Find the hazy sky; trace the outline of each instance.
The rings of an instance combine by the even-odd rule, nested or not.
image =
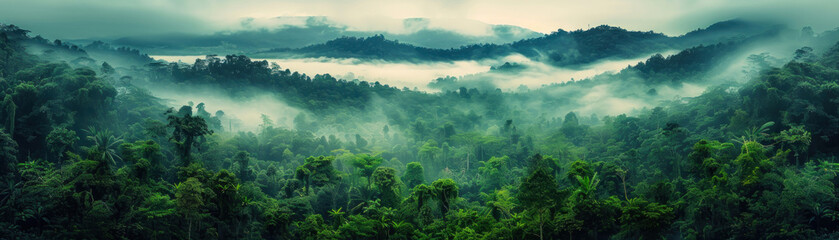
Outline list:
[[[839,3],[835,0],[587,0],[524,0],[520,1],[482,0],[425,0],[421,1],[365,0],[289,0],[281,1],[259,0],[171,0],[0,0],[0,22],[16,24],[50,38],[74,38],[119,36],[175,32],[208,33],[216,31],[240,29],[243,19],[254,18],[255,22],[281,16],[324,16],[358,30],[397,30],[402,26],[400,21],[389,21],[385,19],[429,18],[453,22],[445,25],[456,30],[472,27],[466,20],[480,21],[485,23],[515,25],[546,33],[561,28],[571,30],[607,24],[634,30],[652,30],[675,36],[720,21],[735,18],[755,18],[785,22],[793,27],[812,26],[817,32],[839,27]]]

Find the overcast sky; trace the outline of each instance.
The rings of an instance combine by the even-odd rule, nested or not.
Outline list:
[[[16,24],[50,38],[64,38],[113,37],[173,32],[202,33],[241,29],[243,20],[253,18],[255,22],[282,16],[323,16],[357,30],[375,30],[398,31],[404,18],[429,18],[453,24],[435,24],[462,31],[468,30],[471,21],[515,25],[546,33],[562,28],[567,30],[584,29],[604,24],[637,30],[662,32],[669,35],[678,35],[720,21],[736,18],[780,21],[793,27],[812,26],[818,32],[839,27],[839,2],[835,0],[585,0],[523,0],[519,1],[481,0],[424,0],[420,1],[368,0],[289,0],[281,1],[259,0],[171,0],[0,0],[0,22]]]

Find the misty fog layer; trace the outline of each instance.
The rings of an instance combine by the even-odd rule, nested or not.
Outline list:
[[[266,117],[273,122],[275,126],[289,129],[293,128],[293,119],[303,111],[297,108],[291,107],[275,94],[253,89],[245,96],[232,96],[227,92],[213,87],[181,86],[169,86],[165,87],[155,86],[147,86],[153,95],[164,100],[165,104],[176,109],[185,105],[197,105],[204,102],[206,111],[210,113],[223,112],[222,125],[226,131],[237,132],[257,131]]]
[[[573,84],[540,89],[547,86],[594,78],[611,78],[614,73],[648,59],[649,55],[632,59],[606,60],[573,68],[560,68],[519,55],[512,55],[502,59],[475,61],[404,63],[350,59],[314,58],[274,59],[252,59],[256,61],[264,60],[311,76],[328,73],[337,78],[386,84],[400,89],[404,87],[432,93],[457,89],[436,89],[428,86],[435,79],[451,76],[457,77],[459,86],[470,88],[476,87],[482,91],[492,91],[497,88],[505,92],[515,92],[523,94],[536,89],[537,98],[526,100],[510,100],[505,103],[515,108],[526,109],[531,113],[551,117],[561,117],[570,111],[582,115],[613,116],[621,114],[636,115],[638,110],[653,107],[667,101],[700,95],[708,87],[721,82],[711,81],[693,84],[665,85],[650,86],[632,82],[618,82],[608,81],[592,86],[580,86]],[[192,102],[196,104],[205,102],[209,111],[221,110],[228,114],[234,131],[257,131],[261,123],[263,114],[285,127],[294,128],[292,121],[302,110],[288,106],[279,96],[258,90],[246,97],[241,96],[233,97],[226,91],[210,87],[181,91],[152,87],[154,95],[169,100],[169,106],[176,107]],[[364,136],[380,137],[380,126],[384,125],[387,118],[381,111],[403,111],[383,103],[369,103],[375,110],[357,114],[352,121],[323,121],[320,128],[315,134],[323,136],[335,135],[342,139],[351,139],[348,135],[360,133]],[[150,56],[156,59],[171,62],[191,63],[206,56]],[[511,73],[490,71],[490,67],[496,67],[505,63],[515,63],[526,67],[522,70]],[[745,63],[741,61],[736,64],[726,65],[726,73],[739,73]],[[547,99],[561,97],[571,101],[561,105],[546,104]],[[657,54],[668,56],[680,51],[672,50]],[[655,89],[656,95],[644,94],[651,89]],[[745,60],[745,55],[736,57]]]
[[[579,80],[605,73],[615,72],[647,59],[650,55],[640,57],[632,59],[606,60],[573,68],[562,68],[529,59],[520,55],[511,55],[500,59],[469,61],[406,63],[371,60],[324,58],[257,59],[252,60],[257,61],[265,60],[271,63],[276,63],[282,68],[286,68],[313,76],[319,74],[329,74],[339,79],[365,81],[372,83],[377,82],[399,88],[405,87],[422,91],[439,91],[428,87],[429,83],[438,78],[443,78],[449,76],[466,78],[465,82],[472,81],[479,81],[490,84],[505,91],[517,90],[521,85],[533,89],[546,85],[566,82],[575,79]],[[512,74],[502,74],[488,73],[491,67],[498,66],[508,62],[525,65],[525,70]],[[206,56],[163,56],[155,55],[151,58],[172,62],[180,62],[191,64],[197,59],[202,59]],[[678,52],[677,49],[661,53],[666,56]],[[470,76],[479,76],[479,79],[470,79]]]
[[[512,63],[520,65],[523,69],[510,72],[486,72],[485,74],[469,75],[450,75],[453,76],[462,76],[458,83],[468,87],[471,83],[479,85],[486,84],[504,91],[511,91],[529,89],[536,89],[548,85],[563,83],[571,81],[585,79],[604,74],[614,73],[643,61],[656,54],[667,56],[680,52],[677,50],[672,50],[664,52],[651,54],[629,59],[605,60],[579,66],[573,68],[557,67],[543,62],[535,61],[520,55],[512,55],[502,59],[494,61],[491,66],[497,67],[504,63]]]
[[[325,239],[440,239],[839,239],[839,27],[835,30],[838,5],[828,0],[760,0],[734,2],[722,0],[555,1],[437,0],[406,2],[370,0],[327,1],[209,0],[202,1],[0,0],[0,239]]]
[[[577,29],[604,24],[617,24],[631,29],[646,30],[652,29],[675,36],[722,19],[741,18],[762,19],[815,27],[819,30],[832,29],[838,5],[832,0],[810,0],[798,1],[770,0],[738,1],[708,0],[704,1],[684,0],[670,1],[648,0],[620,2],[603,0],[571,2],[562,2],[562,7],[550,7],[557,2],[544,0],[521,2],[497,1],[428,1],[407,3],[366,0],[338,1],[281,1],[253,0],[229,2],[219,1],[122,1],[88,0],[71,2],[54,0],[31,1],[27,0],[5,0],[6,5],[17,6],[0,8],[0,21],[14,22],[18,24],[54,37],[68,38],[131,36],[135,35],[168,33],[174,31],[210,34],[217,31],[246,29],[249,21],[274,23],[277,16],[324,16],[355,29],[366,30],[390,31],[407,29],[402,23],[392,19],[421,18],[439,19],[440,27],[456,30],[461,30],[472,25],[462,23],[477,20],[485,23],[514,25],[546,33],[559,29]],[[66,23],[70,28],[57,22]]]

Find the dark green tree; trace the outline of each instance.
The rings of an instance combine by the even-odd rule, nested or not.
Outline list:
[[[440,206],[440,211],[445,215],[450,211],[452,202],[458,199],[459,189],[456,183],[451,179],[438,179],[431,184],[434,189],[436,198]]]
[[[173,109],[169,109],[167,118],[169,122],[168,126],[173,129],[170,139],[174,141],[178,153],[181,160],[182,166],[188,166],[192,161],[192,147],[200,147],[200,138],[206,135],[211,134],[214,132],[208,129],[206,121],[202,118],[198,116],[192,116],[192,107],[183,105],[177,113],[173,113]]]
[[[237,175],[242,181],[252,181],[253,179],[252,172],[250,168],[250,164],[251,158],[249,153],[244,151],[239,151],[234,157],[234,162],[238,165],[239,169]]]
[[[176,193],[176,203],[178,208],[178,212],[186,219],[188,224],[187,233],[187,239],[191,239],[192,232],[192,226],[194,222],[199,221],[207,215],[201,211],[206,203],[207,196],[210,192],[197,178],[190,178],[186,181],[175,185]]]
[[[304,165],[297,167],[295,174],[297,179],[304,183],[304,190],[308,195],[311,191],[311,186],[320,187],[336,184],[342,177],[342,172],[335,170],[332,164],[334,160],[334,156],[320,157],[310,157],[306,159]]]
[[[51,161],[57,161],[63,159],[66,151],[73,149],[73,145],[80,139],[76,136],[76,132],[62,127],[58,127],[60,128],[55,128],[48,134],[46,139],[48,148],[50,152],[49,156],[57,158]]]
[[[493,157],[489,160],[480,162],[483,166],[479,167],[481,188],[481,192],[492,192],[500,188],[509,183],[509,171],[507,165],[510,158],[506,156],[501,157]]]
[[[402,202],[401,191],[402,184],[397,174],[395,169],[386,167],[378,167],[373,173],[371,178],[374,184],[379,191],[382,206],[387,207],[396,208]]]
[[[403,178],[407,187],[411,189],[420,184],[424,184],[425,180],[424,175],[424,170],[422,165],[418,162],[411,162],[406,165],[406,169]]]

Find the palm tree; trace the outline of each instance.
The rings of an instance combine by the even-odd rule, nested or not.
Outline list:
[[[806,158],[808,148],[812,141],[811,133],[805,130],[803,125],[797,126],[791,126],[790,130],[785,130],[781,131],[779,135],[774,138],[779,144],[780,142],[784,148],[791,149],[794,153],[796,167],[799,165],[799,157],[803,152]]]
[[[7,179],[6,185],[4,189],[0,190],[0,211],[5,211],[16,212],[15,204],[18,198],[22,193],[22,186],[23,188],[22,182],[16,182],[14,178]]]
[[[744,136],[737,138],[732,139],[732,141],[745,145],[746,142],[758,142],[764,139],[769,136],[768,132],[770,127],[774,126],[774,122],[770,121],[765,123],[759,127],[753,127],[748,129],[744,131]]]
[[[90,129],[83,130],[88,133],[87,139],[94,143],[93,149],[95,149],[97,153],[101,153],[100,159],[106,160],[110,163],[114,165],[116,164],[115,159],[121,159],[121,157],[117,154],[115,148],[124,140],[120,137],[115,137],[110,130],[105,129],[100,131],[93,127],[88,128]]]
[[[333,223],[336,228],[341,225],[342,225],[344,220],[343,216],[345,215],[345,212],[342,211],[342,208],[337,208],[339,209],[333,209],[328,212],[328,213],[333,219]]]
[[[593,176],[589,177],[588,176],[584,177],[578,175],[576,178],[579,183],[579,187],[574,191],[574,196],[578,197],[578,199],[585,199],[593,196],[597,186],[599,183],[599,179],[597,179],[597,173],[594,173]]]
[[[399,221],[391,220],[391,225],[394,231],[394,233],[399,233],[399,230],[408,226],[410,226],[409,223],[404,222],[406,221]]]
[[[496,190],[494,194],[486,196],[491,200],[486,201],[487,208],[487,212],[492,215],[498,219],[502,217],[510,218],[513,217],[512,209],[516,207],[517,204],[513,202],[513,198],[507,189],[502,189],[500,190]]]

